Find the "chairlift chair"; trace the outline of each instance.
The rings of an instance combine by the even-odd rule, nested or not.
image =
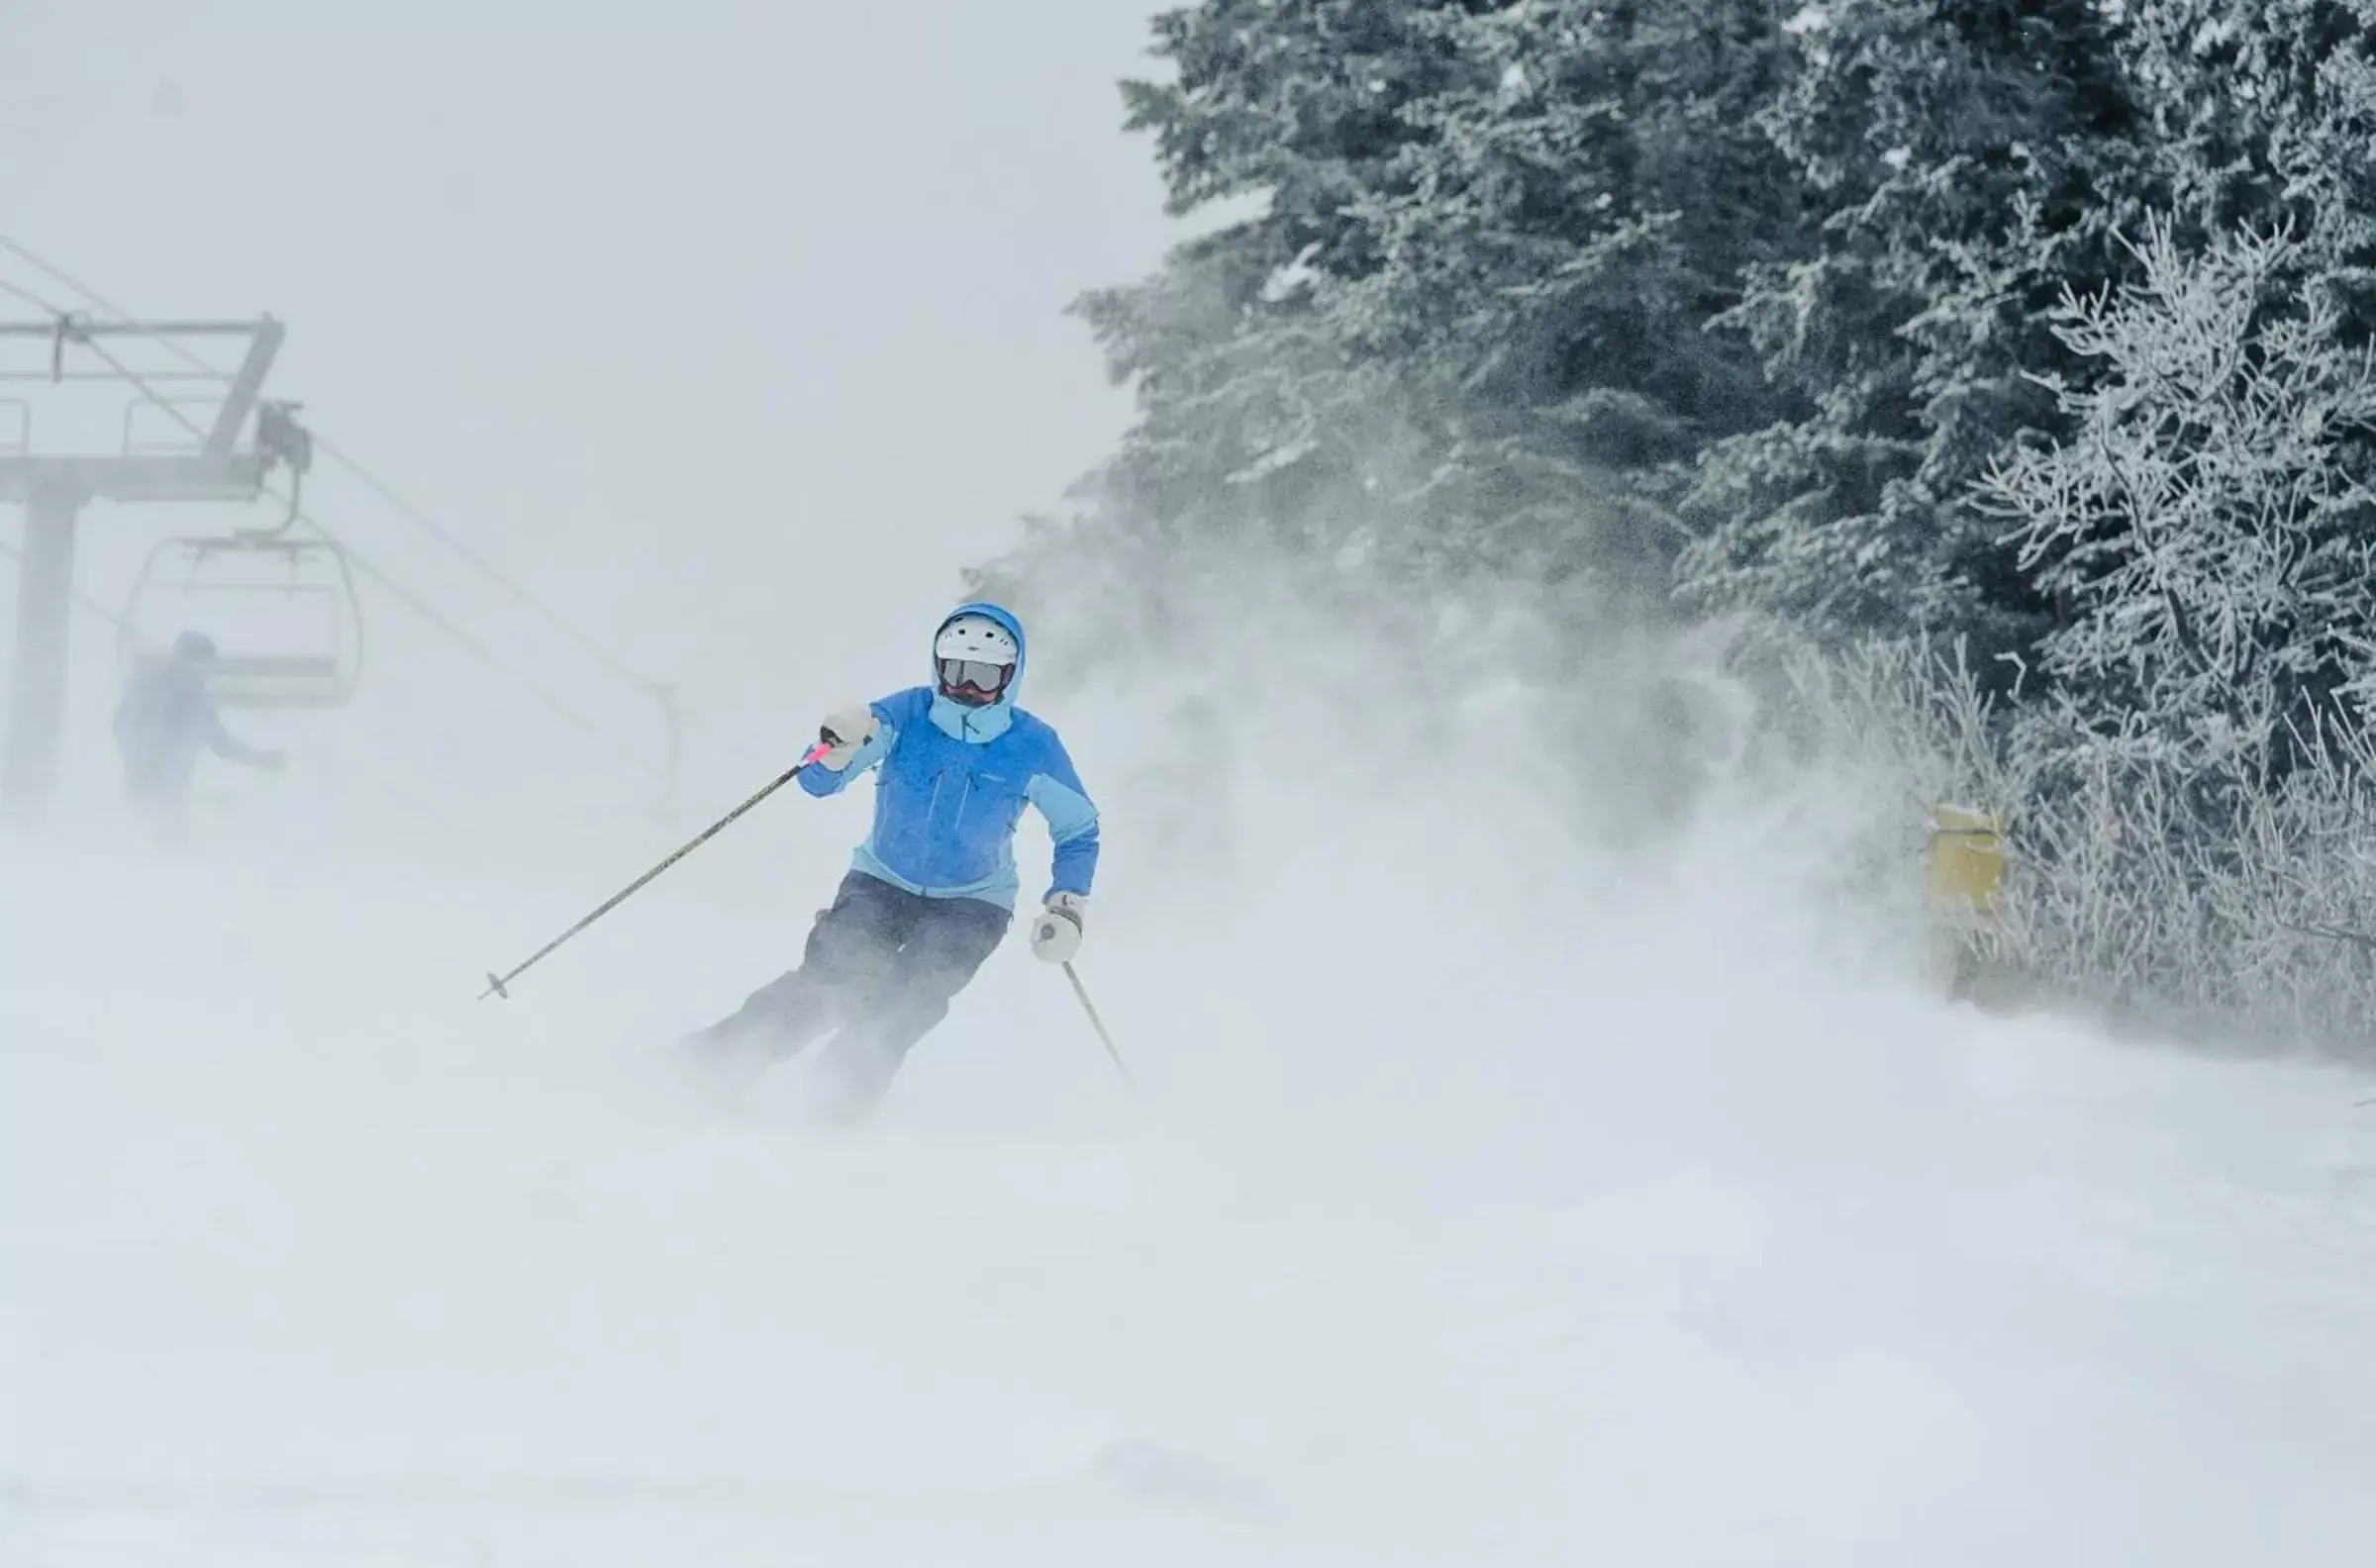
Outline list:
[[[184,631],[204,631],[219,647],[209,687],[222,707],[249,709],[330,709],[347,704],[359,683],[363,653],[363,623],[350,564],[344,549],[329,540],[289,538],[284,530],[162,540],[148,555],[127,603],[119,634],[119,658],[128,677],[169,660],[174,639]]]

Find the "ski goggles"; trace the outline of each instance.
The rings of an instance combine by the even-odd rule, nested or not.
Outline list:
[[[1013,675],[1014,665],[979,660],[942,658],[938,661],[942,690],[947,693],[968,689],[993,698],[1002,692]]]

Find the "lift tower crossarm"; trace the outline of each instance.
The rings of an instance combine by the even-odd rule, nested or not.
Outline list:
[[[50,493],[124,503],[156,502],[235,502],[255,500],[266,476],[266,460],[252,453],[240,453],[218,461],[201,456],[64,456],[28,459],[0,458],[0,505],[25,505],[36,495]]]
[[[248,346],[238,370],[229,373],[226,397],[200,446],[201,456],[219,462],[230,459],[239,434],[254,410],[263,383],[271,369],[286,334],[285,326],[268,314],[249,321],[190,321],[95,323],[68,316],[47,323],[0,323],[0,340],[14,339],[86,343],[109,338],[163,340],[211,337],[247,338]],[[19,370],[0,373],[0,381],[47,381],[59,378],[52,372]],[[118,499],[177,499],[148,494]],[[217,499],[211,496],[185,499]]]

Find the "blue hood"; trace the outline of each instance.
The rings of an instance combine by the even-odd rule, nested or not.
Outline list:
[[[983,708],[971,708],[939,695],[940,676],[937,653],[929,649],[930,687],[934,694],[931,715],[934,725],[951,737],[972,743],[986,743],[1004,734],[1013,722],[1016,700],[1026,672],[1028,645],[1023,625],[1013,613],[998,604],[984,601],[963,604],[946,614],[934,630],[934,645],[949,623],[963,616],[978,615],[994,621],[1014,637],[1018,650],[1015,674],[995,702]]]

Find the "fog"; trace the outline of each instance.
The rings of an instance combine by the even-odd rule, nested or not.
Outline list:
[[[762,782],[811,735],[821,713],[918,680],[960,574],[1054,501],[1128,421],[1078,324],[1059,314],[1077,290],[1150,266],[1176,237],[1141,147],[1119,135],[1111,79],[1133,67],[1144,21],[1124,5],[690,6],[635,19],[568,7],[36,4],[0,20],[0,233],[150,314],[270,311],[291,325],[275,391],[640,674],[676,684],[689,719],[671,795],[650,702],[335,471],[309,508],[466,628],[499,674],[382,599],[357,703],[332,715],[234,715],[243,732],[287,746],[287,776],[206,774],[194,842],[161,855],[131,830],[111,773],[112,638],[78,622],[66,796],[45,833],[0,840],[0,1562],[41,1567],[921,1563],[2356,1564],[2376,1526],[2376,1111],[2365,1079],[2333,1068],[2117,1043],[2083,1020],[2014,1019],[1947,1004],[1924,985],[1903,904],[1844,903],[1832,871],[1890,810],[1893,781],[1697,758],[1697,788],[1656,839],[1607,826],[1638,818],[1579,797],[1570,734],[1534,722],[1550,703],[1612,715],[1590,789],[1648,797],[1661,785],[1617,717],[1633,667],[1551,670],[1530,655],[1523,599],[1501,621],[1449,622],[1455,657],[1400,624],[1300,604],[1249,559],[1231,615],[1186,623],[1193,645],[1105,659],[1058,603],[1035,648],[1023,701],[1061,726],[1107,815],[1081,969],[1138,1081],[1119,1080],[1062,980],[1011,939],[917,1054],[875,1123],[822,1134],[796,1069],[723,1110],[666,1070],[668,1044],[788,965],[865,824],[865,792],[774,800],[519,982],[509,1002],[475,999],[508,966]],[[122,595],[153,539],[206,521],[94,508],[85,523],[85,587]],[[1185,699],[1205,697],[1227,743],[1182,729]],[[62,301],[67,290],[1,258],[0,278]],[[524,690],[524,677],[593,722],[591,732]],[[1028,897],[1045,836],[1019,844]]]
[[[1059,314],[1080,289],[1146,271],[1174,238],[1144,147],[1120,135],[1116,78],[1142,65],[1139,8],[1073,0],[1010,10],[954,3],[767,6],[700,0],[656,13],[536,4],[37,3],[0,18],[0,229],[115,301],[150,318],[280,316],[291,334],[268,392],[304,400],[307,420],[649,679],[677,685],[696,746],[723,767],[764,765],[757,728],[880,684],[871,631],[942,609],[962,565],[1005,547],[1019,511],[1046,506],[1118,437],[1130,413],[1080,325]],[[656,755],[660,731],[647,700],[599,673],[327,462],[307,492],[315,514],[522,668]],[[500,743],[506,777],[564,742],[601,748],[399,609],[375,607],[373,703],[416,731]],[[204,509],[92,510],[85,581],[113,603],[153,537],[205,524]],[[12,260],[5,278],[69,306],[62,288]]]

